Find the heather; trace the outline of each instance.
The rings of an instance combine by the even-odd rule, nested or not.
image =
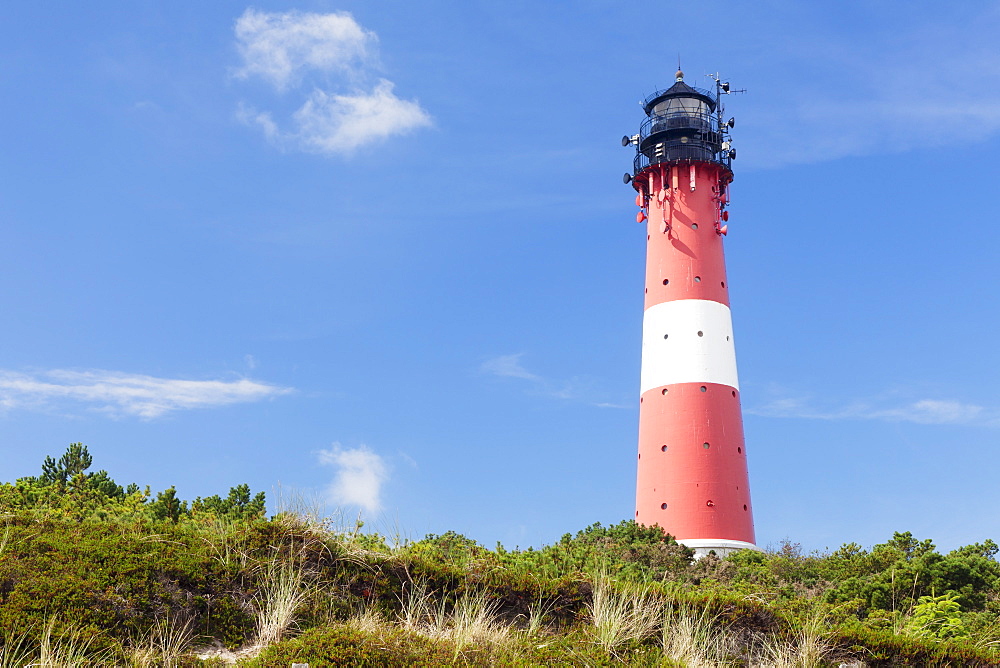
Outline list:
[[[275,514],[267,517],[264,496],[240,484],[211,497],[182,500],[172,488],[154,493],[136,484],[120,485],[104,470],[93,472],[88,448],[73,443],[60,458],[46,457],[39,473],[0,486],[0,666],[187,666],[202,665],[287,666],[294,662],[320,666],[466,665],[479,666],[578,665],[691,666],[971,666],[1000,664],[998,545],[988,540],[943,553],[930,541],[902,531],[869,548],[850,543],[828,553],[805,553],[792,542],[771,550],[699,559],[660,530],[625,521],[608,527],[596,523],[537,549],[490,548],[453,531],[413,540],[368,530],[362,523],[326,517],[301,499],[279,500]]]

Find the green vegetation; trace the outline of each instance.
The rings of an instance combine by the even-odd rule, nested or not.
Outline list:
[[[118,485],[105,471],[89,472],[93,461],[85,445],[73,443],[58,460],[47,456],[39,475],[0,485],[0,666],[183,666],[236,664],[244,666],[435,666],[630,665],[641,666],[822,666],[856,662],[869,666],[1000,666],[1000,566],[995,542],[986,541],[941,554],[932,543],[902,532],[868,550],[851,543],[829,554],[805,554],[793,543],[771,552],[742,551],[723,560],[712,556],[694,562],[691,551],[655,529],[627,521],[607,528],[596,524],[540,549],[489,549],[453,531],[412,542],[388,540],[359,526],[337,527],[311,513],[285,510],[267,519],[263,496],[240,484],[226,495],[183,501],[172,487],[153,495],[148,488]]]

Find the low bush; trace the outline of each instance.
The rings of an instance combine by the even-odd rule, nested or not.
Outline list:
[[[1000,571],[996,544],[987,540],[941,555],[930,541],[901,532],[869,550],[850,543],[829,554],[806,554],[792,542],[768,552],[742,551],[723,559],[711,555],[694,562],[692,552],[658,530],[627,521],[608,527],[595,524],[541,549],[489,549],[454,531],[393,547],[380,535],[362,532],[360,522],[344,530],[316,516],[285,512],[266,519],[263,495],[238,484],[226,494],[184,501],[172,487],[155,494],[134,484],[120,486],[106,471],[90,472],[92,459],[85,445],[73,443],[61,458],[46,457],[40,475],[0,484],[0,666],[68,660],[75,665],[220,665],[226,649],[242,648],[241,666],[331,665],[360,666],[707,665],[832,665],[861,660],[868,666],[1000,666]],[[215,658],[198,661],[190,648],[214,645]]]

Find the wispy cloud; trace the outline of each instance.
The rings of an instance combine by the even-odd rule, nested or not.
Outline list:
[[[792,397],[784,396],[755,407],[744,408],[747,413],[764,417],[830,420],[879,420],[893,422],[908,422],[930,425],[967,425],[1000,426],[1000,411],[988,409],[979,405],[948,399],[924,399],[900,401],[896,398],[856,401],[836,406],[818,407],[809,396]]]
[[[56,369],[29,373],[0,370],[0,407],[5,409],[64,410],[73,404],[114,415],[134,416],[147,419],[155,418],[174,411],[201,408],[208,408],[257,401],[289,393],[293,390],[244,378],[235,380],[190,380],[165,378],[103,370],[66,370]]]
[[[525,368],[521,361],[523,352],[490,358],[481,363],[480,372],[502,378],[512,378],[527,381],[529,392],[551,398],[579,402],[602,408],[628,408],[628,406],[593,399],[599,393],[594,389],[592,380],[582,377],[575,377],[568,380],[553,380],[534,373]]]
[[[359,147],[432,124],[430,116],[416,101],[401,99],[394,94],[394,83],[383,78],[371,81],[377,68],[377,36],[361,26],[347,12],[324,14],[295,12],[277,13],[260,12],[250,8],[236,21],[235,34],[243,64],[234,74],[241,79],[260,77],[280,93],[294,90],[305,96],[303,104],[286,120],[276,121],[273,113],[241,102],[236,116],[246,124],[259,128],[270,141],[279,147],[323,154],[349,154]]]
[[[539,376],[526,370],[521,363],[522,353],[515,353],[517,354],[504,355],[489,359],[481,364],[481,370],[486,373],[501,377],[521,378],[526,380],[537,381],[541,380]]]
[[[769,62],[756,62],[756,70],[774,74],[767,87],[747,81],[753,96],[734,101],[733,107],[749,111],[738,137],[742,160],[754,166],[771,167],[874,154],[896,153],[916,148],[977,142],[1000,133],[1000,54],[994,45],[1000,26],[1000,9],[990,2],[971,6],[952,18],[931,22],[900,17],[860,41],[855,34],[824,27],[773,36],[780,47],[768,51]],[[964,136],[943,129],[952,127],[975,128]],[[785,28],[775,24],[757,26],[766,32]],[[781,73],[795,74],[796,80],[783,79]]]
[[[363,445],[353,449],[345,449],[338,443],[334,443],[329,450],[320,450],[317,454],[320,464],[334,467],[336,471],[334,478],[327,489],[328,500],[335,505],[357,506],[371,513],[377,513],[381,508],[381,488],[388,478],[387,468],[382,457]]]

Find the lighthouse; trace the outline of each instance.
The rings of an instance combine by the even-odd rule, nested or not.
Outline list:
[[[731,88],[716,76],[714,92],[685,84],[683,71],[678,70],[674,84],[647,97],[642,103],[646,116],[637,134],[622,138],[623,146],[635,146],[634,170],[623,177],[636,191],[637,221],[646,225],[647,240],[640,390],[636,523],[648,526],[656,525],[702,556],[713,551],[720,557],[740,549],[756,549],[728,285],[724,257],[724,240],[728,231],[729,186],[733,178],[732,163],[736,156],[728,134],[735,120],[724,121],[722,99]]]

